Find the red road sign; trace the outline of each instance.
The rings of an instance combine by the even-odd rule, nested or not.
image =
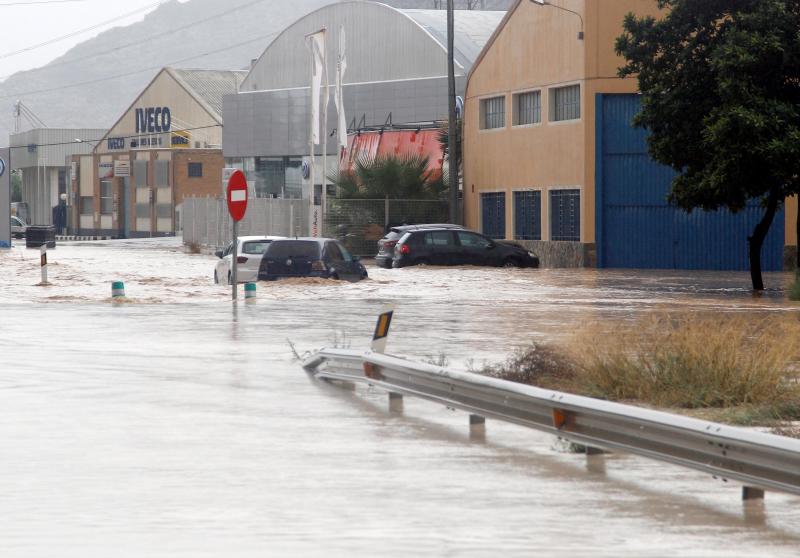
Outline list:
[[[247,182],[244,173],[240,170],[235,170],[228,180],[227,191],[227,202],[229,213],[233,220],[238,222],[244,217],[247,207],[248,195]]]

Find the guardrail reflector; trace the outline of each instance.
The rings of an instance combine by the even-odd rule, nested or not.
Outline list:
[[[552,411],[553,421],[554,426],[558,429],[562,429],[569,425],[570,421],[571,423],[572,414],[567,411],[559,409],[554,408]]]
[[[372,351],[381,353],[385,352],[386,343],[393,316],[394,309],[393,306],[387,306],[382,311],[378,318],[371,345]]]
[[[363,365],[364,373],[366,377],[376,380],[382,380],[383,378],[377,367],[373,364],[368,362],[364,362]]]

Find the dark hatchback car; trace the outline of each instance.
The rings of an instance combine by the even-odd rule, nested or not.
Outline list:
[[[314,277],[358,281],[367,277],[367,272],[357,257],[353,257],[339,241],[331,239],[319,238],[297,238],[289,239],[273,240],[268,246],[262,258],[258,274],[258,280],[270,280],[294,277]]]
[[[402,236],[407,232],[424,229],[463,229],[461,225],[447,224],[420,224],[416,225],[402,225],[391,227],[384,237],[378,241],[378,252],[375,258],[376,266],[387,268],[391,268],[393,264],[395,246]]]
[[[415,231],[406,232],[396,245],[393,263],[393,267],[402,267],[421,264],[442,265],[463,265],[521,267],[539,267],[539,259],[536,255],[520,245],[510,241],[494,240],[477,233],[467,230],[437,229],[424,229]]]

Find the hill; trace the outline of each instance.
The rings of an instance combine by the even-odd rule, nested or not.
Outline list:
[[[6,145],[9,131],[13,129],[12,105],[19,98],[50,127],[71,127],[102,128],[111,126],[161,68],[167,65],[186,68],[237,69],[248,67],[250,60],[258,57],[273,37],[288,25],[305,14],[334,0],[225,0],[193,0],[182,4],[173,0],[158,7],[140,22],[123,27],[116,27],[78,45],[44,67],[14,74],[0,84],[0,145]],[[434,8],[438,0],[388,0],[384,3],[404,8]],[[505,9],[511,0],[484,0],[485,9]],[[464,7],[467,0],[456,0],[457,7]]]

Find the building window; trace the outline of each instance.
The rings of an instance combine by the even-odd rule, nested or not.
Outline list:
[[[203,167],[202,163],[198,162],[188,162],[188,177],[193,178],[202,178],[203,174]]]
[[[514,238],[520,240],[541,240],[541,191],[519,191],[513,193],[514,213]]]
[[[580,190],[576,189],[568,190],[554,190],[550,192],[550,210],[551,232],[551,240],[556,241],[580,241]]]
[[[113,190],[111,181],[100,181],[100,213],[104,215],[110,215],[113,211]]]
[[[81,196],[80,199],[80,215],[93,215],[94,209],[94,198],[91,196]]]
[[[482,230],[485,235],[492,238],[505,239],[505,192],[498,192],[496,193],[485,193],[481,195]]]
[[[541,123],[541,91],[532,91],[513,95],[513,125],[518,126],[536,124]]]
[[[481,129],[490,129],[503,128],[505,125],[505,97],[500,96],[481,100],[480,103]]]
[[[554,88],[550,90],[550,118],[552,122],[580,119],[581,115],[580,110],[580,85],[573,85],[564,87]]]

